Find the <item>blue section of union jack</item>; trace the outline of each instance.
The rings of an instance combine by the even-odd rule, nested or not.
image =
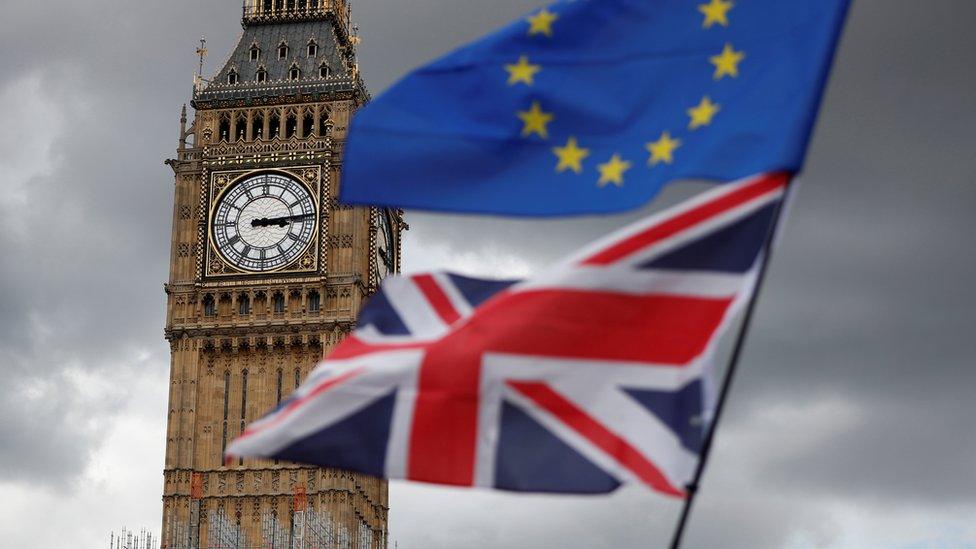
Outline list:
[[[253,425],[229,447],[228,456],[272,458],[354,470],[378,476],[443,484],[535,492],[605,493],[624,483],[636,483],[681,498],[697,464],[709,415],[710,361],[717,337],[753,289],[757,263],[789,179],[784,173],[756,177],[709,192],[611,236],[526,281],[487,281],[440,273],[389,279],[361,312],[359,328],[337,347],[285,404]]]

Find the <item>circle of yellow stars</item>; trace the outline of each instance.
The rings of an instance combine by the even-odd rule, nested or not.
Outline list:
[[[570,136],[564,145],[552,147],[551,151],[556,159],[555,172],[560,174],[569,172],[579,175],[584,173],[584,163],[591,155],[592,151],[582,146],[576,136]],[[522,123],[521,137],[547,140],[549,136],[549,126],[556,118],[555,114],[545,111],[540,101],[534,100],[527,111],[519,111],[515,114]],[[645,149],[648,154],[647,165],[651,168],[674,163],[676,154],[682,145],[681,139],[676,138],[668,131],[664,131],[656,139],[645,143]],[[726,43],[721,52],[708,58],[713,68],[713,79],[717,81],[739,77],[739,66],[746,58],[746,53],[736,50],[731,43]],[[624,187],[626,173],[633,168],[633,163],[624,158],[620,153],[614,152],[606,162],[598,164],[596,168],[599,175],[597,186],[601,188],[611,186]],[[507,86],[535,86],[536,77],[543,71],[542,65],[533,63],[527,55],[522,55],[514,63],[506,64],[504,69],[508,76]],[[703,18],[702,29],[730,26],[730,13],[736,5],[732,0],[711,0],[696,7]],[[706,94],[697,104],[689,107],[686,111],[689,121],[687,129],[692,132],[709,126],[723,109]],[[550,39],[554,37],[560,15],[544,8],[526,18],[528,25],[527,36],[539,39]]]

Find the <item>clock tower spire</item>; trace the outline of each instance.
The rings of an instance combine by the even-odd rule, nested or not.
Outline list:
[[[387,546],[387,484],[381,480],[341,471],[316,469],[282,462],[246,461],[223,463],[224,448],[252,421],[287,398],[318,360],[348,333],[365,298],[374,291],[383,277],[399,269],[401,231],[406,228],[400,211],[350,207],[337,202],[343,152],[350,115],[370,97],[355,63],[355,39],[346,0],[245,0],[242,37],[226,62],[209,81],[202,76],[206,42],[201,39],[199,67],[189,115],[183,106],[177,158],[167,161],[176,174],[166,331],[172,354],[165,469],[162,548],[171,549],[278,547],[340,547],[380,549]]]

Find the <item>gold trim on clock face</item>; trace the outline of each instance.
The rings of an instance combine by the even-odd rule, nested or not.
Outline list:
[[[243,271],[253,273],[269,273],[285,269],[299,259],[315,241],[318,224],[317,204],[312,192],[296,178],[281,172],[268,172],[249,175],[232,184],[220,194],[213,206],[211,222],[211,237],[215,248],[227,263]]]

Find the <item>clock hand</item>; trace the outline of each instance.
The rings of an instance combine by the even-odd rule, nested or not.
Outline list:
[[[297,215],[275,218],[264,218],[252,220],[251,224],[253,228],[276,226],[284,228],[291,222],[303,220],[307,218],[313,217],[314,214],[300,214],[302,215]]]
[[[266,219],[266,226],[276,226],[284,228],[290,223],[296,221],[300,221],[313,216],[310,214],[302,214],[300,215],[296,215],[277,218]]]

